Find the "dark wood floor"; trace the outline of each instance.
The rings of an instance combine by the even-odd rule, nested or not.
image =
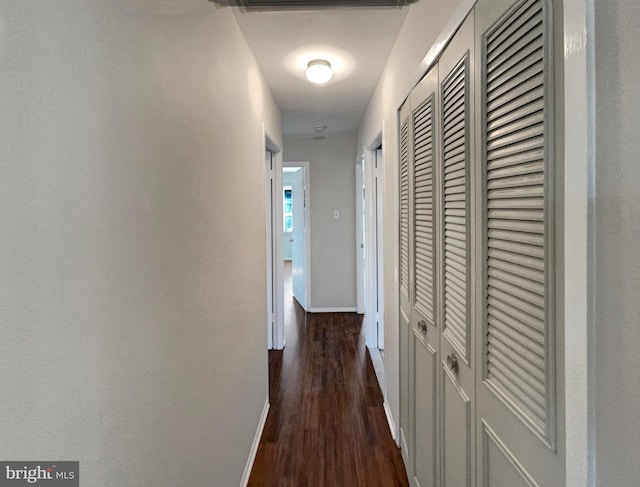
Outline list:
[[[383,400],[364,341],[361,316],[354,313],[334,313],[308,314],[290,297],[290,287],[286,290],[286,350],[269,352],[270,382],[270,409],[248,486],[277,486],[300,487],[329,486],[376,486],[385,487],[408,486],[402,458],[391,436],[383,407]]]

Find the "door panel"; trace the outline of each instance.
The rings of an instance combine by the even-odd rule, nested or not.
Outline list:
[[[401,399],[400,422],[401,447],[407,470],[411,474],[413,470],[414,451],[413,446],[413,397],[414,391],[410,388],[413,378],[413,366],[411,346],[412,339],[411,324],[411,305],[409,297],[409,286],[410,252],[409,247],[410,235],[409,216],[410,202],[409,188],[410,178],[409,155],[409,124],[410,104],[408,100],[400,109],[400,146],[399,185],[400,200],[399,209],[399,286],[400,308],[399,312],[400,370],[400,395]]]
[[[443,465],[442,486],[472,486],[471,469],[472,458],[471,445],[472,430],[471,421],[471,402],[463,390],[459,387],[457,379],[447,363],[443,362],[442,367],[443,383],[442,410],[445,414],[443,426],[441,447],[443,451],[442,458]]]
[[[415,458],[416,458],[414,483],[420,487],[435,486],[437,481],[437,449],[436,394],[436,350],[423,341],[421,334],[414,332],[413,341],[415,362],[414,379],[414,390]]]
[[[439,361],[440,336],[436,324],[436,256],[434,223],[435,219],[435,168],[438,153],[437,126],[438,105],[437,101],[438,71],[437,65],[422,80],[411,95],[411,122],[410,126],[411,154],[410,158],[411,174],[411,228],[412,232],[410,269],[411,289],[411,317],[414,360],[414,400],[412,407],[415,429],[414,441],[415,455],[414,481],[421,486],[437,486],[439,472],[438,428],[437,417],[438,413],[437,394],[438,383],[435,363]]]
[[[293,240],[292,247],[292,288],[293,294],[302,307],[306,310],[308,305],[306,301],[306,241],[307,235],[305,207],[306,203],[305,186],[304,182],[305,178],[304,172],[306,168],[302,167],[291,174],[292,196],[292,211],[293,227],[292,236]]]
[[[482,487],[536,487],[537,485],[530,475],[518,461],[512,453],[497,436],[486,423],[483,423],[483,446],[485,457],[484,464],[486,465]]]
[[[436,173],[438,188],[438,243],[441,257],[439,262],[440,278],[440,317],[438,325],[442,332],[440,347],[442,370],[441,390],[442,398],[441,416],[443,486],[475,486],[475,455],[471,448],[475,443],[474,410],[475,386],[474,342],[476,328],[471,312],[475,292],[472,284],[476,275],[471,259],[474,249],[473,233],[472,176],[472,158],[474,143],[472,136],[474,89],[472,82],[474,76],[473,47],[474,21],[472,13],[463,24],[441,57],[439,63],[442,130],[440,134],[441,158]]]
[[[409,448],[413,441],[413,435],[411,431],[413,408],[412,398],[413,394],[410,390],[410,382],[412,375],[410,371],[410,336],[409,331],[410,327],[409,318],[401,308],[399,321],[400,329],[399,345],[400,359],[400,431],[401,449],[408,473],[413,471],[413,448]]]
[[[477,126],[480,191],[478,195],[478,260],[481,273],[478,283],[481,287],[476,319],[482,332],[477,344],[478,387],[477,392],[478,435],[484,437],[478,446],[479,475],[491,485],[526,485],[561,486],[564,482],[564,456],[558,433],[562,427],[558,422],[558,376],[562,376],[556,362],[556,339],[559,323],[555,303],[555,245],[554,188],[556,129],[552,36],[553,14],[550,0],[482,0],[478,3],[476,21],[476,54],[482,74],[475,84],[480,95]]]

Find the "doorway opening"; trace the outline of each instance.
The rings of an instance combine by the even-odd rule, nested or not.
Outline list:
[[[310,309],[309,277],[310,229],[309,191],[309,162],[289,162],[282,165],[282,189],[281,193],[282,209],[282,247],[283,281],[279,284],[282,291],[284,315],[282,335],[286,340],[297,340],[298,333],[294,328],[305,321],[300,317]]]
[[[384,340],[383,245],[383,154],[380,135],[371,149],[367,149],[356,167],[356,186],[358,219],[357,220],[358,273],[357,288],[359,313],[364,313],[364,321],[366,341],[381,389],[384,390]]]
[[[278,265],[281,261],[282,249],[280,234],[275,230],[281,226],[281,205],[277,197],[278,189],[282,185],[281,178],[281,153],[268,137],[265,137],[265,163],[264,167],[265,181],[266,241],[267,310],[267,341],[269,350],[280,348],[284,338],[279,334],[283,318],[282,301],[282,287],[278,285],[282,278],[282,265]]]

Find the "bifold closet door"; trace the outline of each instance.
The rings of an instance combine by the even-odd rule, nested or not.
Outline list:
[[[410,163],[412,174],[410,189],[411,196],[410,219],[413,236],[410,247],[412,254],[410,277],[412,283],[410,327],[411,387],[413,392],[410,412],[414,427],[414,452],[413,485],[420,487],[436,486],[438,482],[439,472],[437,377],[440,335],[436,323],[436,263],[437,259],[435,247],[436,235],[436,223],[435,168],[438,158],[439,143],[437,130],[439,109],[438,98],[438,69],[437,64],[412,91],[410,98],[410,129],[411,150]]]
[[[399,261],[399,297],[400,301],[399,318],[400,390],[400,440],[402,453],[408,472],[412,472],[414,459],[413,443],[414,441],[412,413],[410,409],[414,393],[411,389],[412,377],[412,357],[410,351],[411,308],[410,291],[410,240],[411,236],[410,221],[410,182],[412,175],[410,168],[410,103],[408,99],[401,108],[400,113],[399,154]]]
[[[477,393],[478,472],[483,486],[539,486],[551,487],[564,485],[564,457],[562,441],[562,347],[557,347],[561,325],[556,309],[555,288],[556,222],[554,204],[555,155],[560,127],[556,122],[555,112],[561,105],[554,92],[553,13],[551,0],[480,0],[476,8],[476,57],[481,75],[476,84],[480,99],[477,122],[478,174],[482,189],[478,195],[478,220],[482,223],[476,236],[480,243],[477,256],[481,272],[479,276],[480,297],[476,317],[480,332],[476,350],[479,375]]]
[[[472,13],[462,25],[439,60],[441,117],[440,130],[441,160],[436,172],[439,209],[438,213],[439,227],[439,319],[437,325],[441,332],[439,371],[440,381],[440,424],[441,486],[475,486],[475,441],[474,412],[475,384],[474,341],[476,329],[471,313],[474,294],[475,271],[472,266],[473,240],[472,198],[474,183],[471,170],[473,163],[474,60],[473,56],[474,18]]]

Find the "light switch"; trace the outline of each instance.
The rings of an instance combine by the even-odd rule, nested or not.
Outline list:
[[[335,219],[339,219],[339,212],[338,210],[334,210],[333,214],[333,218]]]

